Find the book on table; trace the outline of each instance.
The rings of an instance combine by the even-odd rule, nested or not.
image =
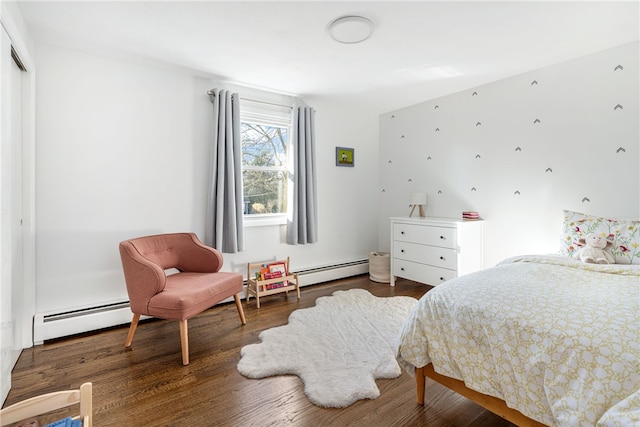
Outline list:
[[[282,273],[278,271],[274,271],[276,272],[268,272],[264,274],[264,279],[262,280],[267,280],[276,279],[282,277],[283,277]],[[275,282],[277,283],[272,283],[265,286],[266,291],[267,290],[276,289],[282,287],[282,282]]]
[[[273,263],[267,264],[264,265],[261,270],[261,274],[262,280],[267,280],[274,279],[287,276],[286,262],[278,261]],[[282,282],[278,282],[269,284],[265,286],[265,290],[269,290],[276,289],[288,286],[289,283],[288,280],[283,280]]]

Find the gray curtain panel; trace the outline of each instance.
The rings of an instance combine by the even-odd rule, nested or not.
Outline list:
[[[288,204],[289,215],[287,223],[287,243],[292,245],[301,244],[316,243],[318,234],[317,217],[317,192],[315,154],[315,127],[314,122],[315,110],[309,107],[295,107],[293,113],[292,136],[291,146],[293,167],[290,176]]]
[[[207,207],[205,243],[225,253],[235,253],[244,250],[243,221],[243,204],[241,135],[240,130],[240,99],[237,93],[232,94],[226,90],[214,89],[208,92],[213,108],[213,118],[212,176]]]

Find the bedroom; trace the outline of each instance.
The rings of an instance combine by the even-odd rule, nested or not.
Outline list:
[[[628,76],[638,75],[638,16],[636,3],[623,3],[625,8],[609,26],[574,22],[576,30],[561,41],[580,48],[579,53],[564,58],[560,43],[543,39],[544,31],[531,34],[530,40],[545,42],[556,55],[543,64],[533,64],[499,77],[479,76],[454,89],[458,77],[402,88],[391,82],[386,89],[363,89],[303,97],[317,111],[320,178],[319,194],[321,234],[317,245],[293,247],[281,243],[281,227],[252,227],[246,238],[247,252],[226,256],[226,267],[240,272],[247,261],[290,255],[295,268],[306,269],[364,260],[369,249],[388,250],[388,216],[408,214],[408,194],[416,187],[437,195],[438,186],[429,182],[430,176],[388,176],[385,171],[391,142],[380,139],[385,116],[419,103],[445,97],[473,116],[473,108],[462,99],[470,88],[479,92],[472,100],[486,102],[485,92],[494,97],[486,113],[472,121],[474,130],[485,132],[478,143],[483,147],[491,142],[492,123],[504,112],[495,97],[509,96],[520,75],[529,87],[562,94],[566,103],[543,101],[531,104],[543,125],[581,118],[576,114],[593,99],[591,91],[603,102],[603,112],[589,110],[589,123],[601,133],[630,141],[613,159],[596,151],[607,163],[597,172],[591,164],[586,185],[575,178],[581,166],[573,163],[573,152],[584,147],[581,141],[595,134],[585,128],[547,143],[565,147],[558,166],[541,152],[528,149],[537,142],[532,134],[513,134],[513,138],[529,139],[529,146],[489,148],[479,153],[485,163],[474,179],[458,180],[452,171],[442,176],[445,193],[457,196],[442,200],[429,196],[426,215],[457,216],[462,209],[477,209],[486,218],[485,265],[493,265],[506,256],[526,252],[549,252],[556,249],[563,208],[617,217],[640,217],[638,195],[638,81]],[[222,80],[206,73],[103,47],[88,46],[90,40],[66,40],[74,47],[64,47],[62,38],[21,23],[20,7],[3,2],[3,15],[11,17],[36,68],[35,117],[33,164],[33,206],[25,258],[38,261],[26,278],[29,320],[31,315],[126,298],[117,252],[117,242],[128,237],[160,231],[203,230],[203,201],[199,196],[206,187],[206,163],[199,154],[207,149],[210,104],[204,94]],[[355,147],[355,168],[337,168],[333,159],[335,146]],[[241,93],[273,102],[289,102],[292,97],[248,88]],[[365,9],[352,5],[348,8],[328,8],[318,37],[325,37],[324,24],[341,14]],[[503,184],[485,171],[499,167],[514,185]],[[624,83],[601,84],[600,66],[603,74],[622,78]],[[413,169],[413,159],[393,160],[394,167]],[[394,189],[392,201],[380,196],[384,186]],[[139,12],[120,17],[135,26]],[[633,117],[632,121],[620,127],[620,117]],[[153,165],[143,154],[153,152]],[[167,203],[189,209],[166,208]],[[512,159],[518,153],[532,157]],[[575,2],[576,11],[587,7]],[[613,71],[619,63],[625,70]],[[474,20],[470,12],[464,22]],[[139,112],[134,120],[128,112]]]

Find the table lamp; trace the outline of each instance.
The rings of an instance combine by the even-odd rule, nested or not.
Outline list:
[[[427,201],[427,197],[426,193],[422,192],[412,192],[410,196],[410,205],[411,209],[409,217],[411,217],[417,205],[419,208],[419,216],[424,219],[425,215],[423,206],[425,206]]]

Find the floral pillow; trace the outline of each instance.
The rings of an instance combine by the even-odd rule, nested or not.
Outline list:
[[[640,220],[611,219],[565,210],[564,215],[563,228],[560,251],[562,255],[572,256],[581,246],[578,242],[579,238],[583,238],[590,233],[599,233],[608,239],[613,241],[613,245],[610,250],[615,259],[616,264],[640,264]]]

